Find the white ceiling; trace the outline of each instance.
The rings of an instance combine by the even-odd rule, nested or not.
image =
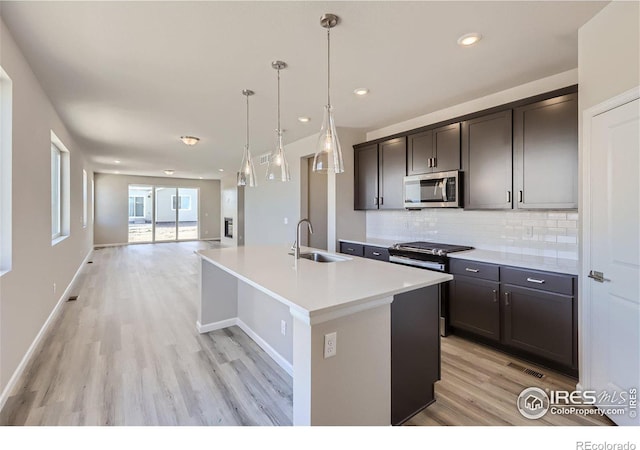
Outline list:
[[[89,155],[97,171],[159,176],[165,168],[175,169],[175,178],[220,178],[219,168],[234,174],[240,161],[245,138],[245,100],[240,91],[246,87],[257,92],[251,99],[251,146],[254,156],[269,151],[275,142],[276,112],[276,72],[271,67],[271,60],[282,59],[290,66],[281,73],[282,119],[286,144],[319,131],[326,94],[326,32],[318,22],[324,12],[339,14],[342,23],[332,31],[332,98],[337,126],[374,129],[577,67],[577,30],[607,3],[603,2],[307,2],[29,2],[1,2],[1,15],[68,128]],[[456,44],[457,37],[469,32],[479,32],[485,37],[475,46],[463,49]],[[194,148],[187,147],[178,140],[184,134],[199,136],[202,141]],[[370,88],[370,95],[357,98],[352,91],[360,86]],[[310,124],[298,123],[297,116],[310,116]]]

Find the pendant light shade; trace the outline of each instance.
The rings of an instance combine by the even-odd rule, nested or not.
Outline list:
[[[339,20],[338,16],[331,14],[326,14],[321,17],[320,22],[321,26],[327,29],[327,105],[325,106],[323,122],[320,132],[313,164],[313,172],[327,173],[331,172],[340,173],[344,172],[343,158],[341,148],[336,131],[332,108],[330,98],[330,30],[338,24]]]
[[[270,181],[281,181],[285,182],[291,179],[289,168],[285,155],[282,139],[282,130],[280,124],[280,70],[286,68],[286,63],[282,61],[272,61],[272,67],[277,70],[277,118],[276,141],[276,146],[269,156],[266,178]]]
[[[240,169],[237,176],[237,182],[238,186],[248,186],[253,187],[257,186],[257,180],[255,174],[255,170],[249,147],[249,97],[255,94],[253,91],[246,89],[241,92],[246,98],[246,142]]]

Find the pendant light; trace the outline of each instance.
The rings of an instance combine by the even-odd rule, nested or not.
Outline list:
[[[330,30],[337,25],[339,21],[339,17],[333,14],[326,14],[321,17],[320,22],[321,26],[327,29],[327,44],[328,48],[327,57],[327,104],[324,110],[324,116],[313,164],[313,172],[327,173],[331,172],[340,173],[344,172],[343,158],[340,145],[336,131],[330,99]]]
[[[257,180],[255,174],[255,170],[249,147],[249,97],[254,95],[254,91],[246,89],[241,92],[246,98],[246,144],[244,148],[244,152],[240,169],[238,173],[237,180],[238,186],[247,186],[253,187],[257,186]]]
[[[282,61],[274,61],[272,64],[272,68],[277,70],[277,118],[276,141],[276,147],[269,157],[266,178],[271,181],[290,181],[291,178],[288,165],[285,156],[282,139],[282,131],[280,123],[280,70],[286,68],[286,63]]]

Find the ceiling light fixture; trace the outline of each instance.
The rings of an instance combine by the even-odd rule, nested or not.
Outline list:
[[[342,153],[335,126],[330,99],[330,30],[337,25],[339,21],[339,17],[333,14],[325,14],[320,18],[320,23],[322,27],[327,29],[327,104],[324,110],[324,116],[313,164],[313,171],[323,173],[333,172],[338,173],[344,172]]]
[[[173,175],[175,171],[172,169],[168,169],[164,170],[164,172],[166,175]]]
[[[286,68],[286,63],[282,61],[275,61],[271,64],[273,69],[277,70],[277,118],[276,141],[276,147],[269,157],[266,176],[267,180],[272,181],[290,181],[291,178],[287,161],[285,156],[282,139],[283,130],[281,129],[280,116],[280,71]]]
[[[120,160],[116,160],[114,161],[116,164],[120,164],[122,162]]]
[[[224,172],[224,169],[220,168],[222,169],[218,169],[220,173],[221,172]]]
[[[181,136],[180,138],[183,143],[188,146],[193,146],[197,144],[199,142],[200,138],[193,136]]]
[[[465,47],[470,46],[478,42],[482,37],[482,35],[478,33],[469,33],[460,37],[457,41],[458,45]]]
[[[361,96],[367,95],[369,93],[369,89],[365,88],[358,88],[354,90],[354,94]]]
[[[247,186],[253,187],[257,186],[257,179],[255,175],[255,170],[249,148],[249,97],[254,95],[254,91],[246,89],[241,92],[246,98],[246,142],[240,169],[238,173],[237,180],[238,186]]]
[[[113,172],[116,174],[120,174],[120,172],[118,171]]]
[[[300,118],[299,116],[297,120],[302,123],[306,123],[310,122],[311,119],[309,117],[301,116]]]

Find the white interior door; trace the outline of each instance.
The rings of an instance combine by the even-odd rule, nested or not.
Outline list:
[[[587,388],[610,393],[640,389],[640,154],[640,105],[638,99],[594,116],[591,122],[590,151],[589,159],[590,178],[584,181],[590,196],[589,215],[584,219],[589,222],[589,233],[584,244],[590,266],[585,268],[584,277],[588,276],[590,271],[599,272],[585,279],[584,286],[588,291],[586,331],[588,348],[583,349],[587,360]],[[637,405],[635,410],[629,410],[625,415],[610,415],[611,419],[619,425],[639,425]],[[599,404],[602,409],[615,405],[616,401],[602,399]]]

